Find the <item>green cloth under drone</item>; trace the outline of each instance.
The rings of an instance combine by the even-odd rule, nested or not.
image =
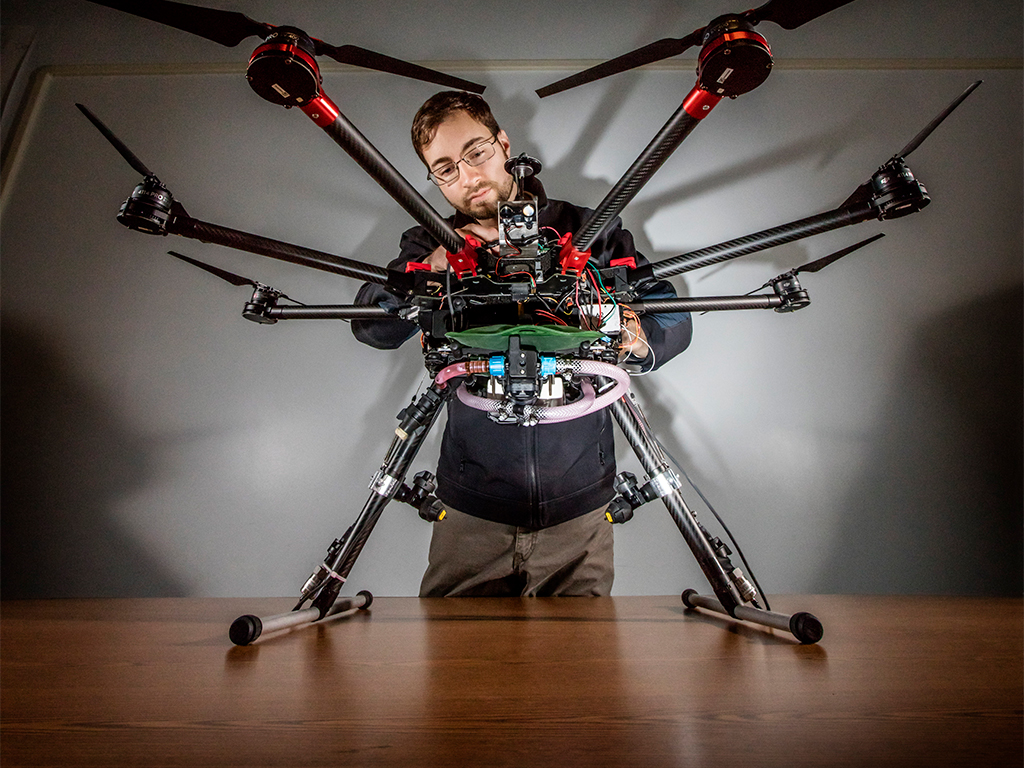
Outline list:
[[[546,325],[542,326],[501,324],[477,328],[469,331],[451,332],[445,335],[465,346],[493,351],[507,351],[509,344],[509,337],[519,336],[521,345],[531,347],[542,353],[546,353],[576,350],[582,342],[595,340],[604,336],[601,332],[584,330],[567,326]]]

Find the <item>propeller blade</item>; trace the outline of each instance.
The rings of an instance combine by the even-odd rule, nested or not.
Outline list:
[[[908,155],[919,147],[928,137],[983,81],[979,80],[973,83],[921,131],[904,147],[887,162],[891,163],[905,159]],[[840,207],[845,207],[869,201],[872,196],[872,185],[870,179],[858,187],[854,192]]]
[[[764,21],[770,21],[790,31],[839,7],[853,1],[851,0],[770,0],[763,5],[746,14],[747,20],[754,24]]]
[[[164,24],[199,36],[227,47],[237,46],[244,39],[254,36],[265,38],[274,27],[268,24],[255,21],[241,13],[212,9],[164,0],[88,0],[91,2]]]
[[[818,272],[825,267],[843,257],[883,237],[885,233],[879,233],[871,237],[799,267],[793,270],[793,274]]]
[[[635,68],[678,55],[694,45],[700,43],[704,28],[700,28],[683,38],[677,39],[668,38],[660,40],[605,62],[541,88],[536,91],[541,98]]]
[[[257,282],[188,257],[174,251],[168,251],[168,254],[193,265],[225,280],[235,286],[243,286],[260,287]]]
[[[934,130],[984,81],[980,80],[973,83],[945,109],[938,115],[901,150],[892,159],[905,158],[923,143]]]
[[[93,124],[114,147],[129,164],[135,170],[144,176],[156,178],[155,174],[144,165],[127,147],[123,142],[119,139],[86,107],[79,103],[74,104]]]
[[[88,0],[91,2],[164,24],[229,47],[234,47],[247,38],[255,36],[264,40],[276,26],[256,21],[241,13],[213,9],[165,0]],[[441,85],[481,93],[485,88],[477,84],[354,46],[336,47],[314,39],[317,55],[326,55],[340,62],[400,75]]]
[[[443,86],[477,93],[481,93],[485,90],[484,86],[424,67],[351,45],[336,47],[318,40],[313,40],[317,55],[326,55],[338,62],[407,77]]]
[[[615,74],[678,55],[692,46],[700,44],[705,28],[701,28],[680,39],[663,39],[553,83],[536,91],[541,98]],[[853,0],[770,0],[761,6],[743,15],[752,25],[764,21],[770,21],[788,30],[794,29]]]

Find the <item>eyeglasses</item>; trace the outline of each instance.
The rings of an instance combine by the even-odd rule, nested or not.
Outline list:
[[[463,162],[470,167],[479,166],[491,158],[495,152],[494,145],[498,137],[493,135],[491,140],[484,141],[474,146],[463,155],[458,161],[441,166],[428,173],[428,179],[438,186],[443,186],[453,183],[460,175],[458,164]]]

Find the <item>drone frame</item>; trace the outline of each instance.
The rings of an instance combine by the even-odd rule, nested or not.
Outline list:
[[[920,210],[929,203],[928,194],[903,161],[981,82],[973,84],[836,209],[647,265],[615,265],[598,272],[622,303],[639,314],[750,309],[798,310],[811,303],[796,274],[816,271],[878,238],[881,234],[787,272],[766,283],[773,294],[637,300],[645,284],[853,224],[898,218]],[[267,325],[285,319],[420,319],[421,325],[450,321],[445,309],[431,309],[422,292],[430,273],[404,273],[193,219],[148,168],[85,106],[76,105],[143,178],[119,211],[118,220],[129,228],[151,234],[172,234],[217,244],[388,287],[401,297],[397,309],[363,305],[279,306],[281,291],[171,252],[175,256],[236,284],[255,288],[242,316]],[[413,505],[431,523],[444,519],[443,504],[434,497],[433,477],[421,472],[410,487],[404,478],[441,408],[457,390],[438,372],[455,358],[481,352],[456,346],[425,362],[435,379],[399,416],[399,424],[361,513],[343,536],[331,543],[326,557],[301,588],[298,602],[291,612],[268,617],[241,616],[232,623],[228,636],[237,645],[248,645],[265,633],[301,626],[371,605],[372,595],[365,591],[352,598],[339,597],[348,575],[386,505],[395,498]],[[482,245],[457,233],[338,109],[323,90],[314,55],[330,47],[291,27],[270,27],[243,17],[242,32],[267,36],[251,57],[248,78],[255,91],[272,103],[297,107],[322,129],[447,251],[451,273],[465,286],[474,286],[477,260],[485,255]],[[629,473],[620,473],[607,519],[624,523],[639,505],[660,497],[713,589],[714,598],[687,589],[682,595],[683,604],[792,633],[802,643],[817,643],[824,634],[820,620],[808,613],[780,614],[759,605],[758,591],[730,560],[730,549],[706,531],[680,493],[682,483],[630,392],[607,406],[648,477],[642,488]],[[590,248],[658,169],[723,97],[734,98],[762,84],[772,63],[767,41],[744,20],[740,35],[732,15],[712,22],[704,39],[697,83],[677,110],[563,248],[563,274],[568,262],[580,277]],[[298,62],[309,77],[300,98],[272,86],[284,60]],[[743,54],[730,61],[744,63],[748,70],[722,80],[720,67],[707,65],[712,53],[726,51],[738,38]],[[785,26],[778,18],[791,9],[780,0],[772,0],[751,12]],[[196,7],[156,0],[148,3],[180,14]],[[607,359],[615,345],[597,344],[596,351],[579,353]],[[98,2],[142,16],[134,4]],[[598,390],[611,384],[606,376],[594,375]],[[844,3],[832,2],[821,14]]]

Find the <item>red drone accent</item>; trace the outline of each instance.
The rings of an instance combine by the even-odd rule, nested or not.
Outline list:
[[[590,256],[590,250],[584,251],[579,251],[572,242],[572,237],[570,233],[566,233],[559,238],[558,243],[561,247],[560,253],[561,273],[563,275],[570,270],[575,271],[577,275],[581,274]]]
[[[276,42],[262,44],[256,48],[250,58],[250,64],[258,57],[272,51],[281,51],[289,55],[295,56],[304,60],[307,65],[315,71],[319,72],[319,68],[315,58],[299,47],[293,44]]]
[[[721,101],[721,97],[695,86],[683,103],[684,110],[692,117],[698,120],[702,119]]]
[[[701,64],[719,47],[724,44],[741,40],[750,40],[765,48],[768,54],[771,55],[771,51],[766,39],[756,32],[745,30],[736,30],[738,31],[724,33],[708,43],[702,50],[699,57],[699,64]]]
[[[321,93],[305,105],[299,108],[315,122],[319,127],[324,128],[332,124],[340,116],[340,111],[336,105],[325,95]]]
[[[458,279],[462,278],[463,274],[468,273],[475,276],[477,273],[477,268],[478,262],[476,256],[476,251],[482,244],[471,236],[466,235],[463,249],[456,254],[447,251],[446,255],[447,259]]]
[[[634,257],[630,256],[610,260],[610,266],[613,267],[623,266],[636,270],[636,262]]]

